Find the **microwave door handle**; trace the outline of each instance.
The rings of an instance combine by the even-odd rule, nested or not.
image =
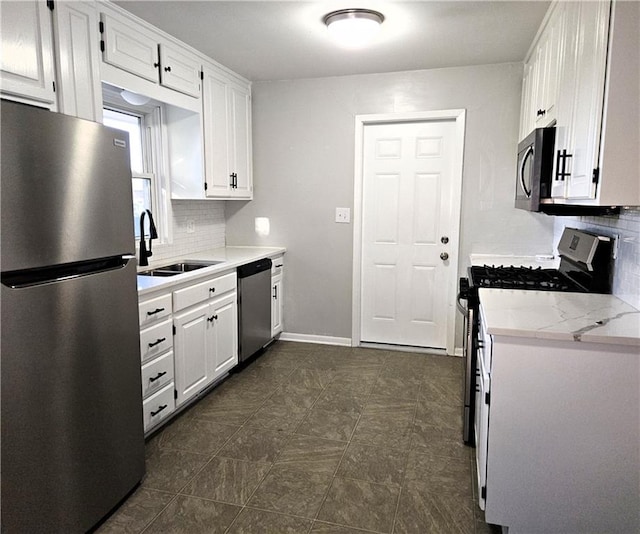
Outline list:
[[[531,191],[527,189],[524,178],[524,169],[527,161],[529,157],[533,154],[534,150],[532,144],[527,148],[526,152],[521,161],[520,168],[519,176],[521,187],[527,198],[531,198]]]

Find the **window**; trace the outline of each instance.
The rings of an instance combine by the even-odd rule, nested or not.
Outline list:
[[[147,121],[146,115],[138,115],[133,112],[108,108],[104,108],[103,113],[103,124],[129,133],[129,146],[132,176],[133,207],[134,221],[134,231],[136,239],[140,239],[140,217],[143,212],[148,209],[152,211],[158,205],[154,201],[156,187],[153,160],[153,152],[152,148],[153,138],[150,131],[153,126],[144,127],[147,122],[152,122],[151,118]],[[157,227],[159,221],[155,221]]]

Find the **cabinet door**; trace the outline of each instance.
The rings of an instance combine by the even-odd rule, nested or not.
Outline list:
[[[282,276],[281,275],[272,278],[272,299],[271,318],[272,330],[271,334],[273,338],[278,334],[283,331],[282,313],[283,307],[283,296],[282,292],[283,282]]]
[[[203,304],[183,313],[175,315],[174,320],[175,331],[174,348],[175,370],[175,384],[177,392],[176,404],[180,405],[195,395],[210,382],[209,372],[211,347],[210,330],[210,309],[208,304]]]
[[[27,1],[2,1],[0,22],[1,34],[0,39],[2,50],[0,57],[0,88],[4,96],[33,101],[32,103],[56,110],[56,96],[54,88],[54,70],[51,16],[45,2],[37,0]]]
[[[59,76],[59,105],[62,113],[98,122],[102,122],[102,93],[99,66],[99,45],[98,16],[95,4],[82,2],[71,2],[63,1],[55,3],[54,16],[54,35],[57,53],[56,57]]]
[[[229,167],[229,118],[227,99],[227,82],[216,71],[209,67],[205,67],[203,85],[203,111],[205,155],[205,167],[206,193],[207,197],[219,197],[224,198],[230,196],[231,182]]]
[[[212,360],[213,364],[210,378],[214,379],[226,373],[238,363],[238,358],[237,341],[238,337],[237,314],[237,295],[234,293],[212,303],[209,308],[210,316],[214,319],[212,325]]]
[[[199,59],[181,50],[176,46],[164,43],[160,45],[160,83],[164,86],[184,93],[196,97],[200,97],[200,73],[201,67]]]
[[[572,149],[574,103],[576,91],[576,79],[577,45],[579,24],[579,13],[580,5],[576,2],[569,2],[562,5],[559,11],[560,66],[557,92],[556,129],[555,153],[551,196],[555,198],[565,198],[568,180],[561,173],[561,165],[566,173],[570,173],[572,164]],[[570,157],[563,157],[568,153]]]
[[[606,61],[610,7],[610,2],[579,2],[579,11],[575,76],[576,80],[572,132],[572,168],[567,187],[567,198],[596,198],[596,182],[594,178],[594,171],[598,166]]]
[[[147,31],[121,19],[102,13],[101,18],[103,25],[103,38],[104,42],[103,61],[158,84],[159,78],[158,71],[159,61],[157,40]]]
[[[533,122],[533,87],[534,83],[533,68],[533,62],[532,61],[525,63],[524,68],[522,92],[521,113],[519,141],[523,140],[526,136],[530,134],[534,127]]]
[[[252,198],[252,174],[251,155],[250,96],[249,91],[245,87],[230,85],[228,93],[229,101],[229,111],[232,115],[228,123],[232,125],[231,152],[229,158],[231,171],[234,175],[234,184],[231,190],[232,197],[247,198]]]

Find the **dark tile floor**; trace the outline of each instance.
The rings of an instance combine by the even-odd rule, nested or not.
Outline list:
[[[186,533],[269,534],[444,533],[491,533],[476,503],[472,451],[461,443],[461,400],[462,359],[423,354],[279,342],[240,373],[236,373],[147,442],[147,474],[141,486],[97,532],[101,533]]]

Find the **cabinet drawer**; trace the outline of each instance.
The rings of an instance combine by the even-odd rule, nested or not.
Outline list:
[[[208,280],[174,292],[173,295],[174,307],[176,311],[182,309],[186,308],[210,298],[216,297],[225,293],[236,289],[236,273],[234,272],[226,275],[214,278]]]
[[[278,256],[273,258],[272,259],[272,265],[271,272],[272,276],[274,276],[281,275],[283,270],[284,265],[284,261],[283,256]]]
[[[171,314],[171,309],[172,301],[171,294],[161,296],[139,303],[139,322],[141,326],[144,326],[152,323]]]
[[[141,331],[140,336],[141,359],[142,363],[152,358],[159,355],[173,347],[173,336],[172,321],[169,319],[149,328]]]
[[[173,381],[162,389],[148,398],[143,403],[144,432],[155,426],[169,415],[175,410],[174,391]]]
[[[150,361],[143,365],[141,370],[142,378],[142,396],[146,397],[163,387],[174,379],[174,364],[173,351],[170,352],[156,359]]]

